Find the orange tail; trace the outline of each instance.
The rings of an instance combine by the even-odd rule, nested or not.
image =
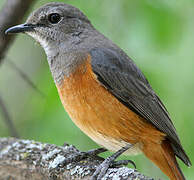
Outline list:
[[[158,166],[170,179],[171,180],[185,180],[185,178],[178,164],[171,146],[168,140],[164,140],[163,142],[162,140],[162,144],[152,144],[154,145],[149,144],[145,144],[144,148],[143,149],[144,154]]]

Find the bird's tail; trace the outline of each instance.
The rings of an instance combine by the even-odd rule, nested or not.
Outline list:
[[[185,178],[178,164],[173,150],[168,140],[164,140],[163,139],[162,144],[155,144],[152,146],[151,144],[147,145],[145,143],[145,145],[143,149],[144,154],[158,166],[170,179],[171,180],[185,180]]]

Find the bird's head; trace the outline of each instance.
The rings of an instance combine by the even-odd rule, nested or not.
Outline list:
[[[78,9],[70,5],[69,5],[62,3],[48,3],[32,13],[27,20],[25,24],[18,25],[10,28],[5,32],[8,33],[19,33],[21,32],[29,34],[31,36],[42,45],[46,52],[48,48],[54,47],[56,48],[61,45],[64,46],[65,41],[67,43],[66,45],[68,46],[68,41],[70,45],[70,43],[76,41],[76,38],[82,33],[93,28],[90,22],[86,16]]]

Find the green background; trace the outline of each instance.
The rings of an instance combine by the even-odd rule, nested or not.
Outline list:
[[[86,0],[72,0],[70,1],[60,1],[75,5],[82,10],[88,17],[96,28],[117,44],[131,57],[144,73],[155,91],[159,95],[169,111],[183,145],[192,162],[194,159],[194,142],[193,138],[194,126],[194,40],[194,1],[190,0]],[[58,96],[56,88],[50,73],[43,49],[31,38],[22,34],[17,36],[16,40],[11,47],[7,55],[8,58],[16,63],[19,68],[23,70],[44,94],[44,97],[32,89],[5,60],[0,69],[0,94],[4,99],[18,131],[22,138],[30,139],[62,145],[65,142],[73,144],[81,150],[87,150],[98,146],[79,130],[72,122],[65,112]],[[137,167],[139,171],[147,175],[158,178],[167,179],[160,170],[142,155],[132,157],[128,157],[136,162]],[[184,173],[188,180],[194,179],[194,167],[187,168],[183,163],[179,161]],[[9,132],[0,113],[0,136],[9,136]],[[40,0],[33,7],[34,10],[50,0]],[[0,0],[0,6],[1,8],[5,0]]]

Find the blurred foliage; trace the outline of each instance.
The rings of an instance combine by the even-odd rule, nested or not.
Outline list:
[[[183,0],[117,0],[70,0],[66,3],[72,4],[81,9],[89,18],[96,28],[111,39],[123,49],[131,57],[144,73],[152,86],[163,101],[170,113],[184,147],[193,162],[194,159],[194,141],[192,138],[192,134],[194,126],[194,119],[193,115],[194,109],[194,53],[193,49],[194,35],[194,1],[190,0],[185,1]],[[34,81],[37,86],[46,96],[43,97],[28,86],[26,82],[6,63],[6,59],[1,67],[0,76],[0,94],[5,100],[15,124],[22,138],[33,139],[39,141],[53,143],[60,145],[66,142],[73,144],[82,150],[87,150],[98,146],[80,131],[72,122],[65,112],[58,97],[57,91],[49,70],[44,52],[31,38],[25,35],[19,35],[7,55],[13,61]],[[153,164],[142,155],[132,157],[128,157],[136,162],[138,169],[148,175],[155,177],[159,177],[163,179],[168,179]],[[194,168],[189,169],[181,163],[180,164],[188,180],[194,179]],[[0,116],[0,136],[9,136],[8,130]],[[50,0],[42,0],[35,3],[34,10]],[[2,6],[5,1],[1,1],[0,6]]]

